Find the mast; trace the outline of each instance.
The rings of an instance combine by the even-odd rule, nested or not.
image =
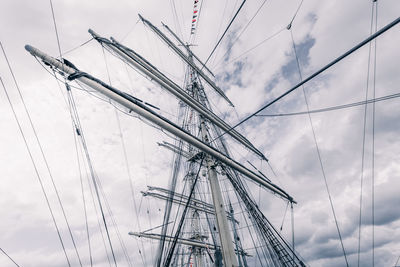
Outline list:
[[[221,89],[199,68],[196,66],[191,58],[183,53],[171,40],[156,27],[150,22],[144,18],[139,14],[139,18],[157,34],[167,45],[191,67],[215,90],[218,94],[222,97],[232,106],[233,106],[233,104]]]
[[[280,197],[292,203],[296,203],[291,196],[266,178],[250,170],[230,157],[223,140],[217,140],[217,142],[210,142],[213,136],[219,135],[219,130],[212,121],[200,112],[195,115],[197,119],[196,124],[192,124],[192,130],[188,124],[179,126],[158,114],[148,105],[139,99],[110,86],[88,74],[81,71],[67,61],[60,61],[45,54],[37,49],[27,45],[26,50],[49,65],[57,69],[71,80],[77,80],[91,87],[121,105],[145,119],[180,138],[179,142],[173,145],[162,143],[169,149],[177,153],[174,168],[174,177],[179,172],[180,160],[181,155],[188,158],[185,179],[191,190],[187,189],[184,195],[189,195],[185,209],[189,208],[190,217],[183,213],[181,222],[191,222],[185,226],[190,228],[189,234],[180,232],[181,226],[173,238],[166,234],[167,226],[163,230],[162,234],[157,237],[160,241],[160,245],[166,243],[175,243],[169,247],[169,252],[173,252],[176,244],[175,257],[168,253],[167,264],[192,263],[199,267],[211,264],[208,256],[216,266],[221,266],[222,260],[225,266],[241,266],[248,254],[244,252],[238,242],[238,236],[231,206],[227,212],[224,208],[230,201],[224,203],[220,184],[219,175],[226,177],[235,191],[239,201],[243,201],[246,209],[260,238],[274,262],[281,262],[281,266],[304,266],[292,250],[294,257],[288,257],[291,249],[260,211],[248,194],[241,180],[240,174],[263,186]],[[218,230],[218,238],[215,238],[208,216],[206,214],[215,251],[214,258],[209,251],[209,246],[198,246],[207,242],[208,237],[205,233],[200,221],[200,213],[211,214],[204,211],[199,202],[194,201],[197,196],[196,189],[200,171],[203,167],[199,164],[198,157],[204,157],[206,165],[209,189],[211,193],[216,224],[214,231]],[[198,76],[198,72],[188,64],[188,71],[190,79],[185,86],[190,103],[196,103],[205,109],[209,108],[208,100]],[[156,266],[161,266],[163,255],[161,247],[157,259]],[[175,192],[170,190],[168,195],[170,206],[173,202]],[[180,105],[183,110],[193,111],[191,105]],[[154,234],[150,236],[139,232],[140,236],[154,238]],[[228,222],[228,217],[233,223],[231,232]],[[193,63],[193,58],[189,53],[188,57]],[[183,150],[183,145],[188,145],[187,149]],[[195,243],[190,245],[185,239]],[[165,77],[160,74],[154,77]],[[121,50],[121,54],[128,55]],[[148,62],[143,58],[141,62]],[[234,237],[236,250],[232,237]],[[190,250],[186,251],[189,245]]]
[[[238,263],[236,257],[230,232],[229,231],[229,227],[221,191],[216,170],[216,161],[208,155],[206,157],[206,161],[208,173],[209,184],[212,196],[216,217],[218,227],[218,231],[221,244],[224,266],[231,267],[237,267]],[[200,115],[200,129],[201,135],[203,142],[207,143],[211,142],[207,132],[205,119]],[[196,82],[196,76],[197,70],[191,68],[191,85],[196,97],[199,98],[199,83]],[[189,53],[189,60],[193,62],[191,55]]]
[[[261,158],[266,159],[262,152],[261,152],[248,140],[210,110],[199,103],[184,90],[160,71],[154,66],[135,51],[121,44],[113,38],[111,36],[110,40],[100,36],[89,28],[89,33],[100,43],[117,55],[124,61],[125,61],[132,67],[138,70],[172,94],[196,111],[200,113],[206,118],[215,124],[240,143],[252,151]],[[193,61],[189,61],[194,66]]]

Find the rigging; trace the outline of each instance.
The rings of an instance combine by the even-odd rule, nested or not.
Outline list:
[[[236,38],[232,41],[231,45],[230,45],[225,53],[221,58],[220,61],[215,65],[219,65],[219,64],[224,61],[225,57],[231,50],[234,45],[240,37],[247,29],[248,27],[254,19],[258,14],[264,5],[267,1],[268,0],[264,0],[263,2],[252,17],[243,29]],[[222,37],[221,38],[222,40]]]
[[[360,191],[359,204],[359,213],[358,236],[357,264],[357,266],[360,266],[361,248],[362,215],[363,193],[365,155],[366,129],[367,123],[367,104],[364,108],[363,125],[362,141],[361,164]],[[371,61],[372,47],[373,43],[371,42],[369,45],[368,53],[367,76],[366,81],[365,98],[367,101],[369,92],[370,80],[370,69]],[[374,10],[376,13],[375,19],[377,22],[377,1],[372,1],[371,10],[370,35],[373,33],[374,19]],[[375,99],[375,81],[376,59],[376,48],[375,50],[374,60],[373,79],[373,96]],[[374,267],[374,241],[372,241],[372,253],[373,255],[372,264]],[[373,135],[375,130],[374,125],[375,113],[375,109],[373,111]],[[372,195],[374,191],[374,180],[372,177]],[[374,166],[374,155],[372,155],[372,163]],[[372,225],[373,230],[372,231],[374,236],[374,222]],[[377,25],[375,23],[375,33],[377,29]],[[374,210],[372,209],[372,218],[374,215]],[[374,139],[373,142],[373,148],[374,150]],[[376,47],[376,39],[375,42],[375,49]],[[372,203],[372,208],[375,207]]]
[[[220,138],[227,133],[233,130],[240,125],[247,121],[267,108],[283,98],[301,86],[317,76],[345,58],[382,34],[396,25],[400,22],[400,17],[399,17],[393,21],[382,28],[374,34],[364,40],[352,48],[323,67],[293,87],[288,90],[284,93],[266,104],[250,115],[246,117],[232,127],[227,131],[225,131],[220,135],[213,140]]]
[[[227,27],[226,28],[224,32],[217,43],[214,47],[210,54],[204,63],[202,67],[203,69],[207,63],[218,46],[222,40],[226,33],[229,29],[235,19],[239,13],[246,1],[247,0],[243,0],[243,1],[236,12],[234,16],[231,20]]]
[[[332,213],[334,218],[335,224],[343,253],[345,261],[347,267],[349,266],[346,253],[343,242],[342,236],[338,222],[335,210],[328,183],[324,166],[322,160],[322,158],[318,142],[316,137],[315,128],[313,124],[312,118],[309,112],[310,109],[305,89],[303,83],[301,86],[307,110],[308,117],[310,125],[312,131],[313,139],[319,162],[319,163],[324,181],[325,187],[327,192],[330,205]],[[300,81],[301,82],[303,81],[302,74],[294,40],[293,36],[292,27],[287,27],[290,32],[294,54],[296,59],[296,63],[299,75]],[[294,240],[293,245],[294,247]]]
[[[3,252],[3,254],[7,256],[17,267],[20,267],[20,265],[19,265],[15,262],[13,258],[12,258],[0,247],[1,252]]]
[[[58,226],[54,216],[54,214],[50,204],[49,199],[44,187],[43,182],[38,170],[31,151],[28,144],[24,133],[11,101],[6,88],[0,76],[0,81],[2,85],[4,91],[13,113],[15,119],[18,125],[19,130],[24,141],[25,146],[27,150],[35,171],[36,176],[38,180],[44,197],[45,197],[46,203],[51,215],[53,223],[63,250],[68,266],[71,266],[70,261],[66,252],[65,246]]]
[[[372,98],[365,101],[354,102],[352,103],[334,106],[318,109],[306,111],[287,113],[265,114],[259,114],[254,116],[263,117],[281,117],[288,116],[305,115],[309,113],[311,114],[314,113],[319,113],[333,111],[337,110],[350,108],[358,106],[370,104],[374,104],[377,102],[385,101],[388,100],[400,97],[400,93],[394,93],[396,94],[392,94],[376,98]]]
[[[82,265],[78,251],[76,247],[74,238],[68,222],[62,202],[52,174],[49,167],[46,157],[32,120],[29,112],[26,105],[21,91],[5,51],[1,42],[0,46],[7,63],[10,72],[22,103],[30,125],[35,137],[35,139],[38,145],[47,170],[51,180],[54,189],[66,223],[68,228],[71,239],[74,245],[75,251],[77,255],[80,265]],[[50,204],[48,201],[48,198],[42,183],[42,179],[40,177],[32,155],[30,149],[26,140],[16,114],[12,105],[12,103],[8,96],[7,90],[2,81],[1,81],[8,100],[18,124],[26,146],[30,156],[42,188],[42,190],[45,195],[46,201],[48,202],[48,206],[52,215],[55,226],[56,224],[52,209],[51,211]],[[67,259],[68,264],[70,265],[69,260],[65,251],[64,243],[62,242],[61,237],[58,226],[56,226],[58,234],[64,250],[64,253]]]
[[[71,91],[67,82],[65,85],[68,93],[68,97],[70,105],[71,118],[74,124],[75,129],[80,133],[79,135],[84,152],[90,172],[97,199],[98,204],[101,212],[103,222],[106,232],[110,248],[113,258],[115,266],[117,266],[115,255],[110,236],[107,223],[105,217],[103,206],[101,202],[100,196],[101,192],[99,193],[101,185],[98,183],[99,181],[95,174],[94,169],[89,153],[87,145],[83,131],[78,113],[77,107]]]

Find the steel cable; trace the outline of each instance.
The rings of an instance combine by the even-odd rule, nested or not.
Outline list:
[[[396,25],[400,22],[400,16],[393,21],[382,28],[374,34],[370,36],[352,48],[323,67],[317,71],[312,74],[301,82],[296,85],[285,92],[273,100],[269,102],[251,114],[247,116],[229,129],[228,131],[225,131],[220,135],[213,140],[223,137],[222,136],[236,128],[264,110],[280,100],[291,93],[297,89],[302,85],[308,82],[323,72],[339,62],[359,49],[382,34]]]
[[[363,190],[364,175],[365,153],[366,127],[367,123],[367,104],[364,108],[363,125],[362,142],[361,165],[360,190],[359,205],[359,215],[358,234],[358,238],[357,261],[357,266],[360,266],[361,246],[361,241],[362,219],[362,212]],[[369,89],[370,71],[371,59],[372,41],[369,45],[368,53],[367,76],[366,81],[365,98],[367,101]],[[373,1],[371,7],[371,14],[370,31],[371,35],[373,31],[374,17],[374,13],[375,1]]]
[[[68,256],[66,252],[65,246],[61,236],[61,234],[58,226],[52,209],[46,192],[40,175],[35,162],[31,151],[28,144],[24,133],[22,129],[22,127],[17,116],[12,103],[2,79],[0,76],[0,81],[1,83],[13,113],[15,119],[18,125],[19,130],[24,141],[25,146],[27,150],[35,171],[37,177],[40,185],[48,207],[51,215],[52,219],[54,225],[65,256],[69,267],[70,266],[71,266]]]
[[[312,115],[308,112],[308,116],[315,146],[320,166],[324,181],[325,186],[328,196],[330,205],[334,219],[339,238],[345,261],[347,267],[349,266],[346,253],[343,242],[336,214],[334,207],[333,201],[331,196],[323,163],[322,162],[322,158],[320,152],[319,146],[317,140],[315,131],[313,123],[311,116]],[[289,28],[290,33],[292,42],[293,49],[296,60],[298,70],[301,83],[303,80],[301,70],[294,40],[292,30],[293,29]],[[305,90],[304,85],[301,85],[305,102],[307,109],[307,111],[309,111],[309,105]]]
[[[246,1],[247,0],[243,0],[242,4],[240,6],[234,16],[230,22],[222,35],[217,43],[214,47],[207,59],[202,65],[201,71],[203,69],[211,57],[222,40],[228,30],[239,13],[243,6]]]
[[[375,263],[375,115],[376,117],[375,108],[375,101],[372,106],[373,117],[372,118],[372,174],[372,179],[371,183],[372,187],[371,193],[372,203],[371,207],[372,211],[372,267]],[[375,38],[374,43],[374,58],[373,81],[373,98],[375,98],[376,88],[376,71],[377,41]],[[378,15],[378,2],[375,0],[375,13],[375,32],[377,31]]]
[[[335,211],[333,202],[328,185],[326,176],[322,160],[318,143],[316,137],[315,131],[310,113],[308,112],[308,118],[309,118],[311,129],[312,129],[313,137],[320,165],[324,180],[326,189],[328,194],[330,204],[332,212],[334,217],[335,223],[340,241],[344,256],[347,267],[348,265],[349,267],[348,263],[345,249],[344,247],[342,238]],[[293,34],[291,29],[290,27],[290,32],[295,56],[301,82],[303,80],[302,77],[299,61],[293,36]],[[309,112],[309,106],[305,90],[304,85],[302,85],[302,89],[307,109]]]
[[[260,117],[283,117],[288,116],[305,115],[309,113],[311,114],[316,113],[320,113],[350,108],[358,106],[370,104],[374,104],[377,102],[385,101],[388,100],[400,97],[400,93],[397,93],[388,95],[382,97],[369,99],[365,101],[354,102],[352,103],[334,106],[318,109],[307,111],[296,112],[288,113],[265,114],[254,115]]]
[[[15,259],[12,259],[0,246],[0,249],[4,254],[5,255],[18,267],[19,267],[21,266],[17,264],[14,260]]]
[[[32,120],[29,112],[26,105],[21,91],[18,83],[15,76],[3,46],[0,42],[1,48],[9,69],[20,98],[22,103],[29,122],[35,137],[35,139],[38,145],[43,159],[47,170],[51,179],[52,184],[54,189],[60,206],[65,220],[77,255],[79,260],[79,262],[82,266],[81,262],[70,227],[59,195],[58,190],[56,186],[46,158],[43,149]],[[57,226],[57,231],[59,235],[69,266],[70,264],[69,260],[65,251],[64,243],[62,242],[60,233]],[[25,142],[33,163],[35,165],[33,157],[28,146],[28,142]],[[5,86],[2,81],[4,90],[8,96]],[[42,180],[38,177],[40,180],[41,186],[42,184]],[[15,115],[16,120],[18,121],[16,114]],[[44,191],[44,187],[42,185],[43,193]],[[53,218],[55,224],[56,224],[54,216]],[[12,105],[11,101],[9,100],[10,105]],[[46,202],[48,200],[46,194]],[[21,134],[23,134],[21,127]],[[50,204],[48,204],[50,210]],[[51,212],[53,217],[53,213],[51,210]],[[39,175],[39,173],[36,174]],[[25,136],[24,139],[25,141]],[[36,165],[35,168],[36,170]]]

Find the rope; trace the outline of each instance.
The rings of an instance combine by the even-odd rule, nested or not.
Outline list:
[[[282,28],[270,36],[266,38],[259,43],[254,46],[235,58],[229,61],[225,64],[224,65],[228,64],[234,61],[258,47],[262,44],[276,36],[283,31],[288,28],[290,28],[301,6],[303,2],[303,0],[302,0],[298,7],[289,24],[289,26],[282,27]],[[262,7],[264,5],[265,1],[264,1],[250,21],[246,26],[245,28],[233,42],[219,62],[215,65],[217,66],[222,63],[224,58],[227,54],[231,50],[233,46],[243,33],[249,24],[254,18]],[[222,66],[218,68],[217,69],[224,67]]]
[[[48,163],[44,154],[44,152],[39,139],[31,118],[20,89],[9,61],[3,46],[0,41],[1,48],[11,74],[15,85],[24,108],[24,110],[27,115],[29,122],[34,134],[37,143],[39,147],[46,166],[47,170],[49,174],[54,188],[65,219],[71,236],[72,240],[74,240],[64,211],[63,206],[60,199],[57,188],[55,185],[52,174],[51,174]],[[36,172],[44,194],[54,222],[58,234],[69,266],[70,264],[68,257],[66,253],[64,245],[57,225],[48,199],[39,174],[32,155],[27,142],[24,135],[11,101],[8,96],[6,88],[1,80],[4,90],[7,96],[9,102],[14,114],[15,119],[16,119],[25,143],[27,149],[30,156]],[[79,255],[77,250],[75,246],[76,252],[78,256],[79,262],[80,260]]]
[[[271,35],[267,37],[258,43],[254,46],[244,52],[238,56],[231,60],[227,62],[223,65],[215,69],[217,70],[235,61],[245,55],[257,48],[264,43],[272,39],[278,35],[286,29],[286,27],[282,27],[282,28]],[[224,55],[222,58],[216,65],[217,66],[221,63],[223,62]],[[229,48],[229,50],[231,50],[233,46],[232,44]]]
[[[1,83],[13,113],[15,119],[18,125],[19,130],[24,141],[25,146],[27,150],[35,171],[37,177],[39,182],[48,207],[52,218],[53,223],[55,227],[65,256],[69,267],[70,266],[71,266],[69,259],[67,255],[63,241],[58,227],[51,206],[41,178],[38,171],[37,167],[30,149],[20,123],[17,116],[12,103],[2,79],[0,76],[0,81]]]
[[[54,10],[52,2],[52,0],[49,0],[52,14],[52,17],[54,25],[55,31],[57,42],[59,53],[60,59],[62,55],[61,49],[59,37],[56,23]]]
[[[58,193],[54,183],[52,175],[50,174],[51,179],[54,187],[57,194],[57,197],[60,203],[61,208],[66,222],[68,227],[69,232],[71,237],[72,242],[78,258],[80,264],[82,267],[82,263],[77,249],[76,244],[71,231],[68,221],[67,221],[63,206],[61,205],[61,201]],[[56,36],[60,59],[62,58],[62,55],[60,41],[58,33],[54,10],[52,0],[49,0],[50,5],[51,9],[52,17],[53,22]],[[47,161],[45,160],[49,173],[50,173],[50,171],[47,165]],[[65,79],[65,75],[64,78],[64,80],[66,83]]]
[[[197,172],[196,177],[194,181],[184,209],[178,226],[175,234],[174,239],[172,242],[172,245],[169,250],[167,258],[166,258],[164,266],[167,267],[170,265],[173,253],[175,249],[178,238],[181,231],[186,214],[187,211],[196,186],[204,159],[204,156],[203,156],[200,163],[199,168]]]
[[[205,66],[220,43],[228,30],[237,16],[246,1],[247,0],[243,0],[242,4],[240,6],[234,16],[231,20],[224,32],[215,46],[205,62],[201,65],[203,65],[201,69],[202,70]]]
[[[257,16],[261,9],[267,1],[268,0],[264,0],[263,2],[257,10],[256,12],[249,21],[240,33],[235,39],[225,53],[220,60],[216,65],[218,65],[222,62],[225,57],[231,50],[233,46],[244,32],[246,31],[248,27],[254,19]]]
[[[288,26],[287,25],[287,29],[290,29],[293,23],[293,22],[295,19],[302,5],[304,0],[301,0],[301,1],[298,7],[291,20]]]
[[[304,115],[310,113],[310,114],[317,113],[332,111],[350,108],[362,105],[365,105],[373,103],[374,104],[377,102],[384,101],[400,97],[400,93],[394,93],[396,94],[392,94],[377,98],[373,98],[365,101],[354,102],[352,103],[334,106],[325,108],[307,111],[295,112],[289,113],[267,114],[262,114],[256,115],[254,116],[261,117],[282,117],[289,116]]]
[[[397,267],[400,259],[400,255],[397,259],[396,263],[395,263],[394,267]]]
[[[344,257],[346,264],[347,267],[349,266],[344,246],[336,215],[328,184],[322,160],[318,143],[316,137],[315,131],[310,113],[308,113],[308,116],[312,132],[316,150],[321,169],[326,189],[329,199],[330,205],[333,215],[338,234]],[[300,81],[303,81],[302,75],[301,71],[298,57],[294,40],[293,35],[291,28],[289,30],[290,32],[293,48],[299,73]],[[308,110],[309,110],[309,106],[304,86],[302,85],[302,89],[307,109]]]
[[[288,200],[285,210],[282,220],[282,222],[280,227],[280,231],[282,231],[284,222],[286,217],[286,215],[288,208],[290,202]]]
[[[372,173],[372,183],[371,181],[372,187],[372,195],[371,193],[372,203],[371,207],[372,211],[372,266],[374,266],[375,262],[375,114],[375,103],[373,103],[372,110],[373,114],[372,121]],[[373,98],[375,98],[376,88],[376,64],[377,44],[377,40],[374,40],[374,59],[373,82]],[[375,32],[377,31],[378,15],[378,2],[374,0],[375,4]]]
[[[220,138],[224,135],[250,119],[265,109],[277,102],[297,89],[301,86],[314,78],[323,72],[342,60],[365,45],[396,25],[400,22],[400,16],[396,19],[388,24],[377,32],[371,36],[367,38],[346,52],[329,63],[299,83],[281,95],[260,108],[256,111],[242,120],[232,127],[227,131],[225,131],[220,135],[213,140]]]
[[[139,212],[137,206],[136,200],[133,188],[132,180],[130,178],[130,188],[133,201],[133,205],[135,210],[136,216],[139,216]],[[139,249],[139,253],[141,257],[141,259],[144,265],[145,265],[144,262],[146,262],[145,252],[144,248],[143,239],[140,239],[141,245],[142,245],[143,255],[142,254],[142,253],[139,246],[138,239],[136,239],[137,245]],[[129,65],[125,62],[124,66],[126,71],[130,86],[131,92],[134,96],[134,92],[132,80],[127,67]],[[141,231],[140,220],[136,220],[138,225],[139,231]],[[127,114],[126,112],[127,115],[132,116],[131,114]]]
[[[291,208],[291,219],[292,235],[292,259],[294,265],[295,262],[295,242],[294,225],[294,217],[293,202],[290,202]]]
[[[13,263],[18,267],[19,267],[21,266],[17,264],[4,250],[0,247],[0,249]]]
[[[226,10],[227,6],[228,0],[225,0],[225,3],[221,18],[218,29],[217,37],[217,39],[220,34],[222,26],[222,24],[224,20]],[[214,40],[217,42],[218,42],[218,39]],[[235,6],[234,7],[235,9]]]
[[[123,38],[121,38],[121,43],[124,41],[135,28],[138,23],[139,23],[140,19],[139,17],[138,19],[131,29],[125,34]]]
[[[96,178],[93,166],[91,160],[86,142],[83,131],[80,121],[77,109],[76,104],[73,97],[72,92],[69,88],[69,86],[66,82],[66,86],[68,94],[68,98],[70,106],[70,110],[71,116],[73,120],[74,125],[79,133],[81,141],[85,154],[90,171],[93,184],[97,198],[102,217],[103,223],[105,227],[106,232],[110,248],[113,258],[115,266],[117,266],[114,250],[113,249],[111,240],[102,204],[100,199],[99,188],[97,181],[96,183]]]
[[[366,135],[367,113],[367,106],[366,104],[364,110],[363,124],[362,147],[361,162],[361,166],[360,189],[359,212],[358,236],[358,240],[357,261],[357,266],[360,267],[361,242],[362,219],[362,211],[363,189],[364,175],[365,153],[365,141]],[[367,101],[369,88],[370,71],[371,55],[372,45],[372,41],[369,45],[368,55],[367,76],[366,85],[365,98]],[[373,30],[374,14],[374,10],[375,2],[372,2],[371,9],[370,35]]]
[[[75,47],[69,50],[68,50],[61,54],[61,56],[63,56],[67,54],[72,52],[73,51],[74,51],[79,48],[82,47],[87,44],[95,38],[90,38],[90,39]]]
[[[86,205],[85,196],[84,198],[83,184],[81,168],[80,164],[79,157],[77,142],[75,132],[76,134],[76,129],[71,119],[72,131],[74,139],[74,143],[76,154],[78,166],[79,176],[80,176],[81,190],[83,201],[84,208],[85,222],[86,229],[88,241],[89,251],[89,256],[92,267],[92,257],[90,240],[89,236],[89,232],[87,216]],[[52,69],[53,73],[53,75],[55,78],[59,89],[64,99],[66,105],[68,108],[68,102],[63,93],[62,89],[60,85],[60,81],[61,80],[57,79],[56,74],[54,69]],[[72,234],[70,231],[71,236],[72,238]]]
[[[125,145],[123,136],[120,123],[118,112],[116,107],[114,107],[115,114],[119,131],[120,136],[123,147],[123,150],[125,158],[125,164],[127,169],[129,181],[131,185],[131,176],[129,171],[129,167],[127,157]],[[131,261],[126,247],[123,241],[119,231],[116,223],[113,218],[113,220],[117,234],[117,236],[119,240],[125,257],[127,261],[129,266],[133,266]],[[109,69],[103,45],[102,47],[102,51],[106,69],[107,74],[110,86],[112,86],[111,78],[110,76]],[[110,213],[111,213],[111,209],[109,208]]]
[[[86,162],[88,166],[84,165],[85,169],[87,183],[88,185],[91,198],[97,221],[97,225],[99,229],[101,236],[102,241],[105,251],[107,259],[108,262],[110,267],[112,267],[111,261],[109,256],[108,254],[107,247],[103,232],[101,225],[100,219],[96,205],[96,202],[94,196],[90,181],[88,172],[90,172],[86,169],[89,168],[89,163]],[[82,157],[85,157],[84,152],[82,147],[80,147],[80,151],[82,155]]]
[[[221,19],[219,25],[218,30],[215,41],[218,42],[218,37],[220,36],[222,25],[224,21],[225,17],[225,14],[228,2],[229,1],[225,0],[225,3],[223,11],[221,17],[220,15]],[[235,11],[236,5],[238,1],[239,0],[236,0],[235,3],[235,5],[233,7],[231,16],[227,18],[233,17],[232,16],[234,11]],[[210,64],[210,65],[213,64],[216,58],[217,57],[220,50],[215,54],[215,56]]]
[[[77,160],[79,175],[81,187],[82,200],[84,208],[85,224],[87,236],[86,235],[88,242],[88,248],[89,252],[90,266],[93,266],[93,262],[91,245],[90,238],[89,227],[87,215],[86,201],[85,197],[84,190],[83,180],[81,167],[78,148],[77,138],[75,134],[76,131],[75,131],[73,123],[72,124],[72,132],[74,139],[74,144],[76,152],[76,156]]]
[[[183,38],[183,36],[181,28],[181,24],[179,20],[178,14],[177,14],[175,2],[174,0],[170,0],[170,2],[173,13],[174,20],[175,26],[179,32],[180,33],[182,40]]]

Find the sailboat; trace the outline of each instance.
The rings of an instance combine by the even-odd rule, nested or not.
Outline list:
[[[57,79],[68,107],[78,154],[78,165],[87,169],[87,182],[81,179],[82,193],[84,204],[86,232],[89,255],[85,260],[82,256],[81,249],[77,249],[73,232],[69,230],[74,249],[66,250],[59,231],[59,236],[68,265],[78,264],[95,266],[100,248],[95,245],[102,245],[109,265],[123,265],[132,266],[137,262],[144,266],[304,266],[308,265],[295,248],[294,228],[289,239],[267,217],[261,209],[262,201],[255,198],[252,192],[262,190],[272,198],[282,202],[287,211],[297,204],[296,198],[287,192],[283,186],[279,186],[250,160],[243,163],[233,157],[237,150],[246,151],[249,159],[260,161],[269,166],[269,160],[260,149],[241,133],[235,125],[231,125],[215,113],[209,97],[209,92],[226,105],[233,107],[234,103],[215,82],[214,74],[192,49],[192,44],[186,43],[167,25],[162,23],[163,31],[139,14],[139,18],[185,65],[185,77],[181,86],[138,52],[114,38],[106,38],[89,29],[90,36],[101,45],[108,72],[106,53],[120,60],[123,64],[142,75],[172,96],[176,102],[177,114],[171,116],[156,104],[144,99],[139,95],[118,88],[108,74],[108,80],[104,80],[77,66],[63,57],[55,58],[30,45],[24,47]],[[128,234],[119,230],[100,175],[96,173],[90,148],[86,140],[87,131],[81,122],[78,100],[73,94],[78,90],[105,101],[115,113],[123,146],[125,162],[128,165],[128,157],[120,121],[122,115],[149,125],[160,131],[167,140],[158,140],[159,153],[173,156],[170,164],[172,170],[164,187],[156,184],[146,184],[146,188],[141,189],[140,204],[135,193],[137,187],[132,184],[133,179],[128,166],[129,187],[131,195],[122,201],[132,201],[131,211],[139,217],[142,202],[147,201],[146,216],[150,224],[145,228],[137,222]],[[88,221],[89,204],[84,202],[91,198],[98,222]],[[137,261],[132,258],[132,252],[126,246],[126,239],[123,235],[128,235],[132,243],[136,243]],[[155,202],[159,211],[158,217],[151,218],[149,210]],[[101,236],[102,242],[95,242],[91,236],[95,232]],[[374,37],[370,37],[358,45],[363,46],[378,36],[378,31]],[[70,227],[59,197],[57,193],[66,224]],[[98,228],[93,227],[97,222]]]

